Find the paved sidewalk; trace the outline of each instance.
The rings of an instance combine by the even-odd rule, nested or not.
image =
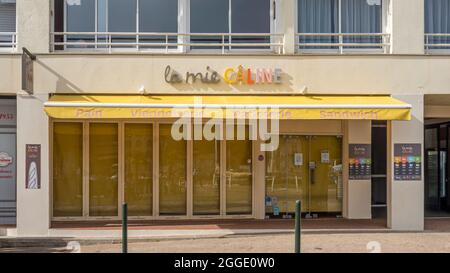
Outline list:
[[[142,250],[146,249],[145,244],[153,245],[153,243],[163,244],[167,241],[167,247],[161,247],[171,253],[170,242],[198,239],[198,243],[212,241],[223,238],[232,242],[234,238],[248,238],[270,236],[286,240],[286,244],[280,245],[279,252],[289,248],[287,244],[293,234],[294,220],[289,220],[203,220],[199,221],[161,221],[131,222],[129,232],[129,242],[138,246],[143,243]],[[90,223],[86,222],[72,223],[66,222],[53,225],[48,237],[30,238],[0,237],[0,251],[13,248],[37,247],[41,250],[46,248],[50,251],[66,251],[65,246],[72,241],[76,241],[82,246],[96,252],[94,245],[106,245],[108,249],[114,249],[120,246],[121,227],[119,222]],[[386,228],[384,221],[376,220],[353,220],[325,218],[321,219],[302,220],[302,233],[305,238],[324,235],[326,239],[336,237],[353,239],[368,236],[387,234],[409,234],[405,232],[396,232]],[[444,237],[439,239],[450,241],[447,236],[450,231],[450,219],[427,219],[425,223],[425,232],[418,232],[410,234],[422,234],[426,237],[435,233]],[[255,249],[261,251],[269,247],[261,243],[255,242]],[[233,252],[235,248],[231,247],[229,251]],[[189,251],[185,249],[180,252]]]

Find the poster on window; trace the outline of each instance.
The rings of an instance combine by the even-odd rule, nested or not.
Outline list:
[[[371,154],[371,144],[349,144],[349,180],[371,180],[371,169],[372,165]]]
[[[394,180],[401,181],[420,181],[422,178],[422,157],[421,144],[394,144]]]
[[[27,144],[26,147],[26,189],[40,189],[41,187],[41,145],[37,144]]]

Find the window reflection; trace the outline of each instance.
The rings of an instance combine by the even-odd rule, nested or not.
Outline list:
[[[249,130],[247,125],[245,134],[246,136],[245,140],[237,140],[238,133],[235,126],[234,133],[234,140],[227,140],[226,145],[226,212],[228,215],[237,214],[252,214],[252,142],[249,138]]]
[[[125,168],[125,200],[128,205],[129,215],[132,216],[152,216],[153,206],[153,133],[153,129],[151,124],[125,124],[125,156],[124,160]]]
[[[118,125],[114,123],[91,123],[89,126],[89,198],[89,216],[118,216]]]
[[[83,146],[83,127],[81,123],[54,123],[53,128],[53,217],[82,216],[83,208],[83,193],[82,189],[83,173],[83,154],[82,150]]]
[[[159,128],[159,207],[160,215],[186,215],[186,179],[187,145],[186,141],[178,141],[174,140],[171,134],[171,124],[160,124]]]
[[[218,215],[220,212],[220,142],[218,141],[199,140],[194,142],[193,147],[193,209],[194,215]]]

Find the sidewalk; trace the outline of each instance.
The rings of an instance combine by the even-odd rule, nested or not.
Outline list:
[[[206,238],[227,238],[247,236],[280,235],[291,235],[294,231],[294,220],[200,220],[176,221],[130,221],[129,226],[129,243],[135,243]],[[44,237],[27,238],[12,236],[0,236],[0,248],[11,247],[30,247],[34,246],[57,247],[66,246],[68,242],[77,240],[81,245],[110,244],[118,244],[121,240],[121,222],[60,222],[53,223],[48,235]],[[386,228],[385,220],[355,220],[328,218],[320,219],[302,219],[302,233],[314,235],[339,234],[365,234],[400,233]],[[425,233],[450,233],[450,219],[426,219],[425,224]]]

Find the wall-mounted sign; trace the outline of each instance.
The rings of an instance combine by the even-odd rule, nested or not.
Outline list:
[[[26,189],[41,189],[41,145],[37,144],[27,144],[26,147]]]
[[[394,144],[394,180],[403,181],[416,181],[422,179],[422,157],[421,144]]]
[[[282,81],[282,73],[280,68],[258,68],[254,69],[250,68],[245,68],[241,65],[235,68],[230,67],[225,69],[225,71],[221,74],[207,65],[205,72],[186,72],[185,76],[176,71],[169,65],[165,69],[164,77],[166,82],[171,84],[184,83],[195,83],[200,82],[206,84],[215,84],[219,83],[223,80],[225,83],[230,84],[252,85],[257,84],[280,84]]]
[[[322,150],[321,153],[321,163],[324,164],[329,164],[330,160],[330,155],[328,150]]]
[[[372,163],[371,156],[371,144],[349,144],[349,180],[371,180],[371,167]]]
[[[294,156],[294,165],[297,166],[303,166],[303,154],[301,153],[295,153]]]

